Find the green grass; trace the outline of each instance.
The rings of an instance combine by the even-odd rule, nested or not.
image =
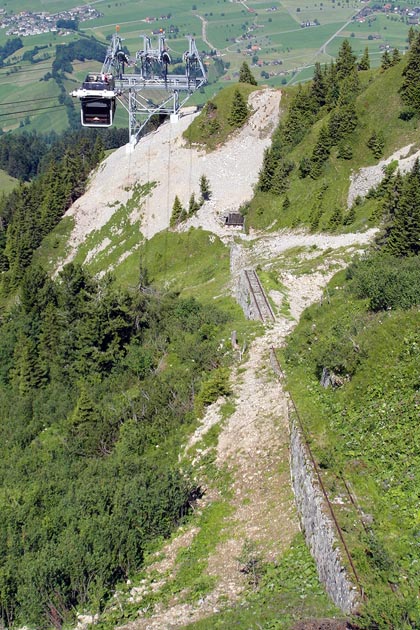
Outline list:
[[[9,194],[18,184],[18,180],[10,176],[4,171],[0,169],[0,196],[3,194]]]
[[[363,90],[356,102],[358,121],[357,127],[348,139],[353,151],[353,157],[350,161],[337,158],[337,147],[332,149],[330,157],[324,167],[321,177],[315,180],[310,177],[300,178],[298,166],[302,158],[311,154],[317,139],[321,125],[328,122],[328,114],[314,124],[300,144],[287,154],[288,159],[294,162],[295,167],[290,176],[290,184],[287,195],[291,203],[287,209],[282,209],[285,195],[277,196],[266,193],[257,192],[246,211],[248,227],[279,229],[286,227],[294,227],[300,224],[310,226],[317,208],[319,208],[319,230],[330,230],[330,220],[335,210],[340,207],[344,213],[347,207],[347,199],[351,175],[362,167],[376,164],[379,160],[375,158],[367,145],[367,140],[373,132],[382,132],[384,139],[383,157],[387,157],[399,148],[412,143],[418,146],[418,129],[419,121],[415,117],[408,121],[401,120],[399,116],[404,107],[397,92],[402,82],[403,61],[385,72],[375,71],[360,73]],[[354,222],[347,226],[339,225],[339,231],[351,231],[364,230],[376,221],[374,213],[376,205],[371,199],[355,207],[356,212]],[[282,100],[282,106],[287,107],[288,99],[287,95]],[[387,108],[383,107],[383,102],[387,102]]]
[[[261,567],[261,575],[258,589],[254,592],[250,590],[240,603],[226,610],[194,623],[183,626],[189,630],[213,630],[225,628],[236,628],[240,630],[257,630],[263,628],[275,630],[286,630],[292,627],[299,619],[326,617],[333,617],[337,615],[337,611],[331,604],[319,584],[314,563],[303,541],[303,536],[299,534],[277,565],[267,565]]]
[[[226,141],[229,136],[236,128],[229,123],[229,117],[232,106],[235,90],[239,90],[245,100],[248,98],[249,94],[258,88],[247,84],[237,84],[227,87],[221,92],[215,96],[212,102],[215,106],[210,110],[207,105],[200,114],[193,121],[183,135],[192,144],[198,144],[202,145],[208,150],[213,150],[218,146]]]
[[[47,271],[51,273],[56,269],[58,261],[63,260],[68,252],[68,241],[74,226],[74,221],[73,217],[65,217],[60,222],[43,240],[40,247],[34,252],[34,262],[38,263]]]
[[[419,520],[417,486],[420,475],[420,462],[416,445],[420,438],[418,423],[414,419],[418,405],[419,335],[420,318],[418,310],[370,313],[364,300],[355,300],[346,288],[345,273],[341,272],[330,282],[327,300],[306,310],[287,347],[281,354],[281,361],[287,375],[288,386],[310,437],[311,447],[321,467],[324,482],[332,496],[347,496],[342,477],[349,483],[365,516],[361,516],[347,500],[336,512],[364,588],[368,595],[367,615],[389,615],[391,627],[405,628],[403,616],[419,622],[419,611],[413,603],[417,586],[416,567],[420,557],[418,538]],[[342,373],[351,375],[339,389],[323,389],[318,382],[322,365],[343,364]],[[368,535],[363,527],[362,518],[366,519]],[[393,596],[389,583],[397,585]]]

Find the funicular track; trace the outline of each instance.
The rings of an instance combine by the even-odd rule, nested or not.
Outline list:
[[[249,269],[244,272],[250,291],[252,297],[260,319],[264,322],[273,321],[275,320],[275,316],[261,283],[255,270]]]

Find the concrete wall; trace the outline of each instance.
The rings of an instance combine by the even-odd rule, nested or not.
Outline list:
[[[303,437],[297,422],[293,420],[289,408],[291,439],[290,450],[292,483],[302,528],[308,546],[317,566],[319,577],[331,599],[343,613],[348,614],[355,611],[357,607],[359,591],[351,580],[342,560],[334,523],[328,513],[328,509]]]

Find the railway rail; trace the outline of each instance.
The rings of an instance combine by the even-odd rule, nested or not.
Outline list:
[[[260,319],[264,322],[273,321],[275,320],[275,316],[265,292],[255,270],[245,270],[245,274],[254,303]]]

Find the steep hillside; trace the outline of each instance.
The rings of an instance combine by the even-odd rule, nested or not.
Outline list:
[[[129,152],[124,147],[107,156],[91,175],[87,189],[43,240],[30,265],[32,251],[24,252],[28,270],[15,278],[16,295],[9,284],[0,338],[1,464],[6,484],[0,492],[0,507],[8,525],[0,535],[3,564],[0,571],[1,615],[9,627],[23,622],[32,627],[74,627],[76,614],[80,630],[94,622],[98,628],[285,629],[318,628],[345,628],[346,620],[327,598],[301,534],[289,476],[289,397],[269,363],[273,353],[279,358],[293,398],[364,593],[356,623],[362,628],[414,628],[419,619],[417,595],[418,529],[418,464],[416,411],[418,407],[419,315],[420,163],[413,160],[418,117],[414,110],[401,115],[401,101],[394,88],[389,97],[392,107],[381,120],[377,99],[404,80],[400,62],[382,73],[358,72],[346,43],[337,62],[317,75],[313,84],[286,92],[248,88],[251,112],[241,127],[210,151],[194,137],[208,111],[165,124]],[[267,324],[246,321],[235,299],[248,306],[241,292],[244,269],[257,269],[272,306],[275,321]],[[24,199],[41,200],[41,185],[31,199],[27,186],[16,195],[22,223],[29,227]],[[224,216],[230,211],[246,213],[246,232],[225,225]],[[403,176],[394,160],[403,154],[408,171]],[[19,253],[19,230],[7,232]],[[43,219],[49,219],[49,198],[42,201]],[[3,265],[12,259],[11,245],[5,245]],[[183,134],[194,117],[194,134]]]
[[[280,90],[254,91],[249,102],[253,112],[247,124],[234,135],[227,144],[210,153],[198,147],[192,147],[182,138],[182,134],[191,123],[193,116],[183,116],[177,124],[166,123],[155,132],[141,139],[133,153],[127,153],[125,146],[116,151],[105,160],[92,179],[87,193],[74,204],[67,214],[75,222],[69,239],[70,249],[62,264],[73,259],[79,247],[92,233],[106,226],[119,206],[126,205],[136,187],[150,182],[154,185],[151,191],[141,203],[131,209],[129,219],[147,240],[168,227],[175,195],[186,208],[193,193],[198,197],[200,193],[199,179],[204,173],[209,179],[211,191],[211,200],[199,215],[199,219],[191,220],[191,224],[220,234],[228,232],[221,229],[221,217],[229,211],[235,210],[243,203],[251,198],[265,148],[269,145],[271,134],[278,121],[279,113]],[[98,240],[95,246],[98,251],[105,252],[112,243]]]

